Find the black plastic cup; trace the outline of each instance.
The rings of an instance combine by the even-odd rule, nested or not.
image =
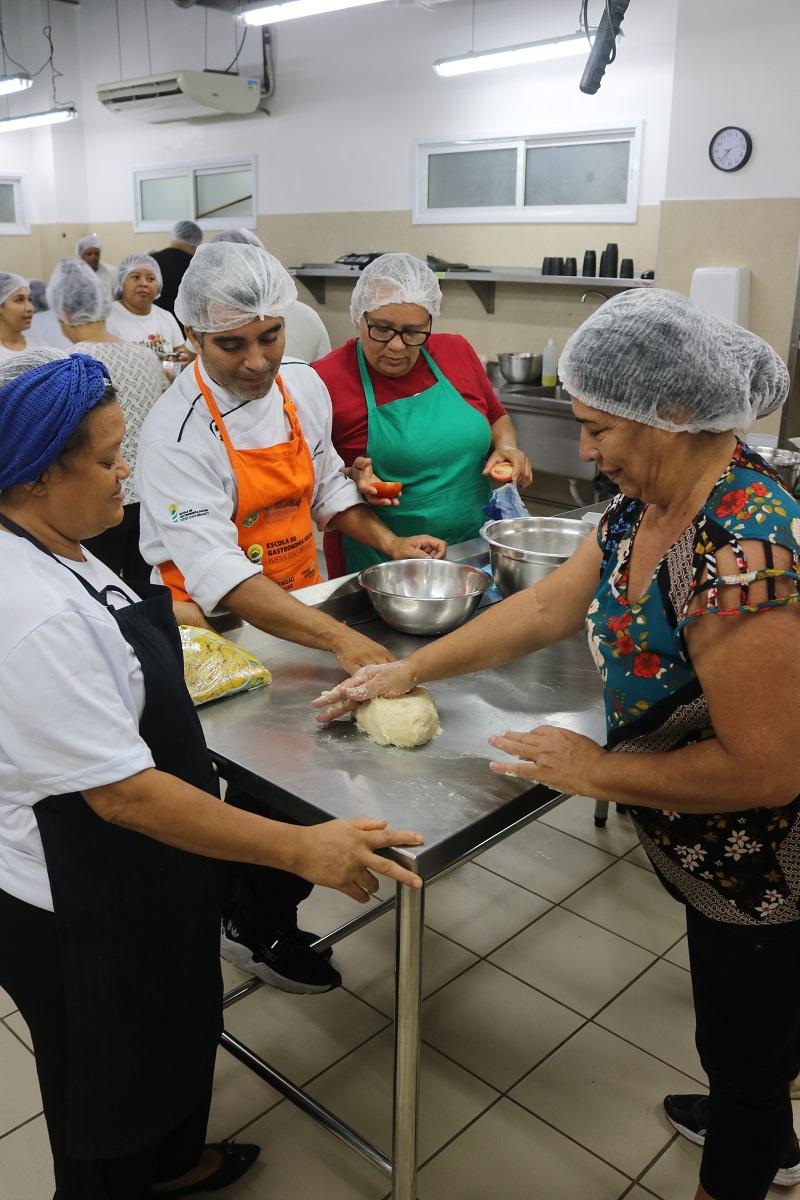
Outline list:
[[[594,277],[596,274],[597,263],[596,258],[596,252],[593,250],[587,250],[583,256],[582,273],[582,277]]]
[[[630,279],[634,279],[634,264],[632,258],[623,258],[620,264],[619,273],[619,278]]]
[[[598,274],[599,277],[608,278],[607,261],[608,256],[606,250],[601,251],[600,264]]]
[[[608,277],[616,277],[618,272],[618,245],[615,243],[608,243],[606,249],[606,268],[605,275]]]
[[[577,265],[576,258],[572,257],[568,257],[564,259],[563,274],[569,276],[577,276]]]
[[[564,275],[564,261],[563,257],[557,256],[553,258],[553,274],[560,275]]]

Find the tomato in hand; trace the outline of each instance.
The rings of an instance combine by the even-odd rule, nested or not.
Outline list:
[[[497,462],[492,467],[489,473],[491,478],[496,481],[502,483],[509,483],[513,477],[514,469],[511,463],[505,462]]]
[[[370,485],[380,499],[395,499],[401,494],[403,486],[403,482],[385,482],[377,479],[369,480]]]

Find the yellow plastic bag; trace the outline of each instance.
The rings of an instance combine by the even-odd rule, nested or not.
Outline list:
[[[271,683],[271,675],[268,669],[253,655],[211,630],[182,624],[180,630],[184,664],[184,678],[194,704],[198,706],[221,697],[251,690]]]

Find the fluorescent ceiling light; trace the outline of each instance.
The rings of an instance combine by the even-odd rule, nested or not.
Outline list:
[[[372,4],[386,2],[386,0],[284,0],[284,2],[268,3],[241,13],[241,18],[246,24],[257,26],[274,24],[282,21],[327,13]]]
[[[0,133],[60,123],[76,118],[79,114],[74,106],[66,106],[38,113],[0,119]]]
[[[436,61],[433,69],[441,76],[451,76],[522,65],[589,53],[590,46],[584,32],[571,35],[487,51],[475,52]]]
[[[0,95],[6,95],[21,91],[31,87],[33,83],[32,77],[26,74],[14,74],[12,75],[0,75]]]

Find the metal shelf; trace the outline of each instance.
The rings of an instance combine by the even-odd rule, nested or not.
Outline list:
[[[497,283],[513,283],[531,286],[580,288],[586,290],[592,288],[612,292],[655,286],[655,280],[623,279],[612,277],[590,277],[542,275],[540,268],[519,268],[498,267],[494,268],[478,268],[468,271],[435,272],[440,281],[465,281],[476,295],[488,314],[495,313],[495,292]],[[325,304],[327,280],[356,279],[361,273],[361,269],[332,264],[306,264],[300,267],[290,268],[290,273],[305,285],[319,304]]]

